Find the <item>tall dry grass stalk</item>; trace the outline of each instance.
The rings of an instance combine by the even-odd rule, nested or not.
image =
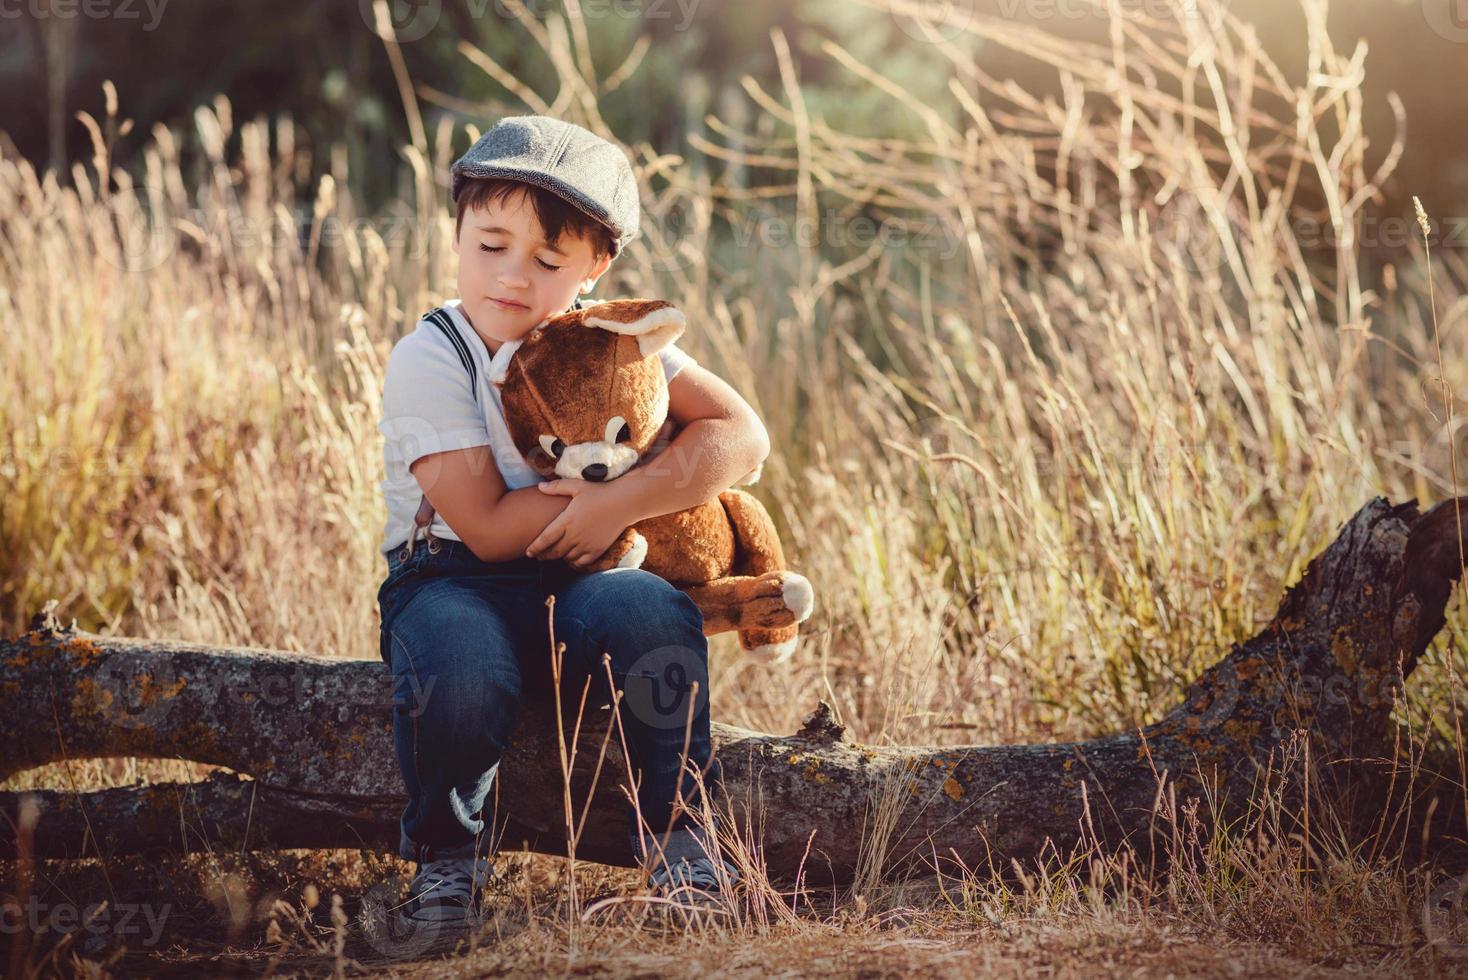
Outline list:
[[[710,115],[689,159],[631,146],[644,188],[645,233],[604,282],[603,295],[661,295],[682,305],[692,327],[683,345],[757,405],[777,446],[757,489],[780,520],[790,558],[817,586],[818,612],[796,657],[773,669],[741,661],[727,637],[715,640],[714,716],[750,727],[787,731],[823,696],[857,739],[880,742],[996,742],[1085,736],[1153,720],[1203,664],[1249,632],[1344,518],[1374,493],[1431,502],[1450,492],[1457,424],[1435,414],[1424,384],[1463,377],[1466,263],[1454,253],[1374,264],[1370,205],[1403,146],[1368,147],[1363,128],[1364,46],[1338,52],[1318,0],[1299,4],[1310,57],[1303,73],[1284,70],[1222,3],[1201,0],[1163,21],[1098,0],[1109,41],[1082,45],[1036,28],[980,16],[931,31],[932,61],[951,76],[946,104],[919,103],[895,80],[828,40],[820,53],[922,137],[842,131],[808,109],[786,37],[772,31],[781,89],[743,79],[755,122],[744,128]],[[225,98],[195,113],[196,155],[164,128],[114,161],[122,125],[111,89],[91,157],[58,176],[0,156],[0,430],[8,441],[0,468],[0,583],[9,630],[53,595],[87,627],[373,658],[382,515],[378,402],[386,352],[419,314],[454,290],[446,176],[455,122],[427,120],[411,147],[400,202],[382,214],[361,214],[343,155],[315,187],[291,118],[235,121]],[[552,111],[612,137],[596,102],[635,70],[636,54],[608,76],[594,76],[577,13],[542,24],[512,4],[560,77],[557,93],[519,92],[529,111]],[[1207,849],[1197,893],[1169,895],[1224,923],[1262,915],[1284,933],[1293,927],[1257,854]],[[1417,674],[1402,714],[1410,740],[1452,742],[1464,621],[1457,608]],[[1060,95],[1041,99],[985,72],[972,40],[1052,66]],[[1343,852],[1339,883],[1367,903],[1396,886]],[[967,910],[1013,908],[1017,895],[974,891],[959,902]],[[1044,880],[1025,902],[1074,908],[1082,892],[1046,892]],[[863,0],[875,13],[921,17],[923,6],[903,0]],[[513,75],[467,46],[468,60],[502,82]],[[1440,330],[1434,335],[1425,298],[1434,273]],[[1125,896],[1137,869],[1111,868]],[[879,840],[864,884],[881,875]]]

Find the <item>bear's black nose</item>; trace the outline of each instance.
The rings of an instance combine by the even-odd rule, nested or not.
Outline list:
[[[598,463],[585,466],[581,472],[582,477],[587,480],[599,482],[604,480],[607,475],[607,465]]]

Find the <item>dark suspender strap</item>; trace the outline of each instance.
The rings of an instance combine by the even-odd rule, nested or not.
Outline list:
[[[452,344],[469,376],[471,393],[478,404],[477,371],[469,349],[453,324],[447,311],[440,307],[426,313],[421,319],[434,324]],[[407,554],[411,555],[418,535],[421,531],[427,540],[430,553],[438,553],[438,540],[431,534],[431,527],[436,511],[425,495],[420,495],[420,503],[405,549]]]
[[[477,372],[471,352],[453,324],[447,311],[440,307],[435,309],[424,315],[423,319],[434,324],[451,342],[469,376],[471,390],[477,404],[478,399],[477,380]]]

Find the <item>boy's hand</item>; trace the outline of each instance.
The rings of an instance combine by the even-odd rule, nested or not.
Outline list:
[[[586,567],[600,557],[631,523],[611,483],[597,483],[578,479],[562,478],[538,484],[542,492],[573,497],[568,505],[527,548],[527,556],[545,560],[565,559],[574,566]]]

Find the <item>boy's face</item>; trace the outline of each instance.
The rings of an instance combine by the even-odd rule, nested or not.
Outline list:
[[[491,201],[486,208],[474,210],[464,216],[456,244],[458,256],[458,289],[463,311],[493,354],[501,343],[520,339],[545,320],[569,308],[581,292],[589,292],[611,263],[610,255],[594,260],[591,242],[567,231],[553,247],[544,241],[542,230],[526,194],[518,191],[503,201]]]

